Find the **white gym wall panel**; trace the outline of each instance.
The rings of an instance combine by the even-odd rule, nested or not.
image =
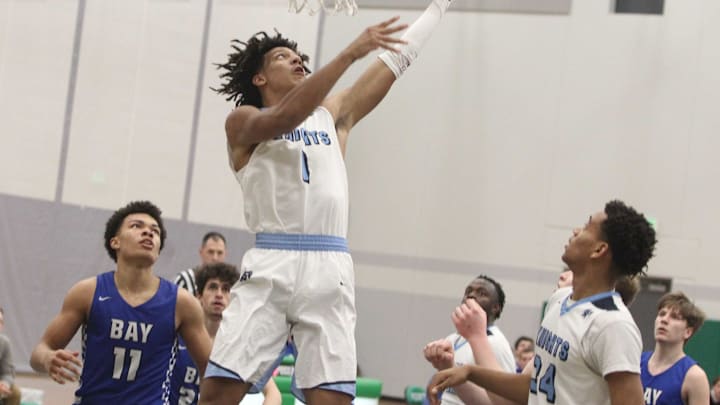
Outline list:
[[[0,0],[0,140],[0,193],[49,200],[54,200],[63,128],[77,10],[77,0],[38,1]]]
[[[275,35],[275,29],[299,43],[302,51],[314,56],[318,34],[318,17],[300,16],[287,13],[287,3],[256,4],[259,2],[242,2],[227,0],[213,1],[206,63],[204,67],[204,80],[202,88],[202,106],[198,129],[188,219],[194,222],[230,226],[246,229],[243,211],[242,192],[229,166],[224,125],[228,114],[234,107],[234,102],[227,102],[224,95],[220,95],[209,89],[220,87],[221,81],[215,63],[226,63],[228,54],[235,51],[231,48],[231,40],[236,39],[244,41],[257,32],[264,31],[270,35]]]
[[[63,199],[67,203],[112,209],[132,199],[151,199],[162,208],[166,216],[177,218],[181,215],[198,65],[205,2],[199,0],[176,2],[131,0],[119,2],[90,0],[87,4],[78,71],[78,79]]]

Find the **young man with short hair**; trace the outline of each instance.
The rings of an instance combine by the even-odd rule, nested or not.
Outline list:
[[[158,405],[166,403],[169,393],[169,383],[178,335],[182,336],[202,375],[206,366],[211,344],[203,323],[202,311],[197,300],[186,291],[155,275],[152,270],[167,237],[159,208],[147,201],[135,201],[114,212],[107,222],[105,229],[105,249],[117,265],[116,270],[77,282],[67,293],[60,312],[49,324],[41,340],[32,352],[31,365],[36,371],[47,372],[53,380],[61,384],[80,380],[74,404],[126,403]],[[66,346],[81,326],[83,335],[82,360],[79,352],[67,350]]]
[[[705,319],[705,315],[683,292],[670,292],[661,297],[657,305],[658,310],[654,326],[655,347],[653,351],[642,353],[641,362],[641,378],[643,382],[645,405],[707,405],[710,394],[707,376],[698,363],[684,352],[684,345],[701,327]]]

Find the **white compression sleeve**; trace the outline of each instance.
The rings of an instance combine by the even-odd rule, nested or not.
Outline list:
[[[417,57],[419,52],[444,15],[452,0],[433,0],[425,11],[408,29],[402,37],[407,43],[399,46],[397,52],[386,51],[380,54],[379,58],[387,65],[397,78],[408,68]]]

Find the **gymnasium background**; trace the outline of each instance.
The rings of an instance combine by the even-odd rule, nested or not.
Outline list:
[[[573,227],[581,225],[609,199],[621,198],[656,220],[660,241],[648,275],[672,279],[673,289],[685,290],[713,319],[720,319],[720,246],[718,101],[720,81],[720,2],[713,0],[665,0],[662,14],[616,13],[615,1],[457,1],[414,65],[395,86],[384,102],[353,131],[346,154],[352,205],[349,240],[356,264],[358,363],[363,375],[383,380],[385,395],[400,396],[405,385],[424,385],[433,371],[421,356],[422,345],[451,332],[450,314],[467,283],[477,274],[489,274],[503,284],[508,300],[499,324],[511,341],[521,334],[534,336],[543,300],[548,296],[562,267],[560,256]],[[223,123],[232,105],[208,89],[219,83],[213,63],[224,61],[231,39],[276,29],[297,40],[313,62],[326,63],[366,27],[396,14],[411,23],[428,0],[383,0],[381,10],[365,0],[357,17],[289,15],[285,0],[0,0],[0,298],[18,369],[27,372],[29,355],[49,320],[58,312],[65,292],[78,280],[114,268],[101,245],[104,222],[113,210],[133,199],[150,199],[163,209],[170,235],[155,272],[168,278],[197,263],[200,239],[207,230],[218,230],[228,237],[229,261],[237,264],[253,240],[243,224],[241,193],[227,165]],[[718,373],[720,329],[717,323],[708,325],[692,353],[701,360],[710,378]],[[370,56],[353,66],[337,88],[351,84],[370,60]]]

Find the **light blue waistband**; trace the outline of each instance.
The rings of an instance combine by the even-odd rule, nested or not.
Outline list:
[[[257,248],[308,251],[328,251],[349,252],[346,239],[341,237],[325,235],[293,234],[263,233],[258,233],[256,236],[256,241],[255,245]]]

